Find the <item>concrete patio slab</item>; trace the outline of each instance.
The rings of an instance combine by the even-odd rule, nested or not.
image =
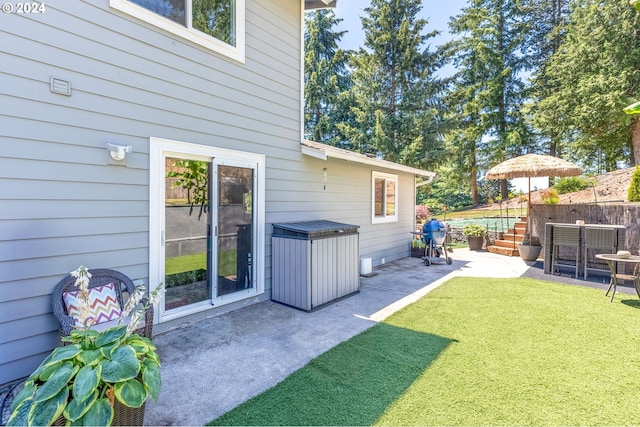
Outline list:
[[[163,386],[158,402],[148,401],[145,419],[145,425],[202,425],[225,413],[241,403],[277,384],[287,376],[327,350],[369,328],[392,313],[411,303],[454,276],[493,277],[514,277],[527,276],[573,284],[562,276],[538,275],[535,263],[522,261],[519,257],[507,257],[486,252],[457,249],[452,253],[453,264],[435,263],[427,267],[418,258],[407,258],[374,268],[375,276],[361,279],[360,293],[310,313],[269,301],[207,319],[183,328],[169,331],[153,338],[161,358]],[[633,288],[619,287],[619,292],[632,292]],[[583,281],[575,281],[582,285],[587,284]]]
[[[145,425],[200,425],[212,420],[252,397],[273,386],[320,354],[374,325],[378,321],[446,280],[451,274],[468,275],[495,275],[498,271],[510,278],[520,275],[529,267],[519,259],[502,257],[483,252],[476,253],[466,250],[456,250],[453,254],[453,264],[435,263],[428,267],[418,258],[407,258],[377,267],[375,276],[361,279],[360,293],[310,313],[269,301],[204,320],[184,328],[173,330],[154,337],[162,363],[163,386],[158,402],[151,401],[146,405]]]

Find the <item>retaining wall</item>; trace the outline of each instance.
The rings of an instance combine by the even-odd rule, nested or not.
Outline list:
[[[545,224],[549,222],[560,223],[574,223],[578,220],[582,220],[587,224],[599,224],[622,225],[626,227],[625,236],[625,250],[638,255],[640,247],[640,203],[617,203],[615,204],[582,204],[556,205],[534,204],[532,208],[532,235],[540,237],[540,242],[544,245],[545,237]]]

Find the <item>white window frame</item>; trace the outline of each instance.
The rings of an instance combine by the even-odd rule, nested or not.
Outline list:
[[[399,184],[398,175],[390,174],[376,171],[372,171],[371,196],[372,194],[371,211],[371,218],[372,224],[385,223],[398,222],[399,198]],[[385,191],[383,197],[383,210],[385,211],[383,216],[376,216],[375,209],[376,200],[375,187],[376,179],[384,179],[384,187]],[[386,199],[386,188],[388,180],[394,182],[395,186],[394,202],[395,206],[395,211],[394,215],[386,215],[386,203],[384,203],[384,199]]]
[[[236,43],[235,47],[191,27],[187,27],[155,13],[154,12],[127,0],[109,0],[110,7],[160,28],[180,37],[202,46],[244,64],[245,60],[245,0],[235,0],[235,5],[236,9],[235,14],[235,37]],[[191,5],[190,0],[186,5],[190,12]],[[186,16],[192,16],[188,12]]]
[[[154,315],[157,318],[153,322],[160,323],[172,320],[211,309],[215,307],[253,298],[265,293],[265,235],[266,231],[265,218],[265,175],[266,159],[264,155],[221,148],[155,137],[150,137],[149,228],[149,273],[150,291],[155,290],[164,280],[165,263],[163,245],[163,231],[165,224],[164,209],[160,208],[164,205],[165,180],[158,178],[164,176],[165,170],[165,164],[164,159],[166,155],[185,158],[201,158],[207,161],[211,161],[215,158],[223,158],[232,161],[242,161],[257,164],[256,173],[257,184],[254,194],[254,203],[256,227],[255,244],[253,260],[253,270],[255,287],[249,292],[232,294],[221,300],[214,306],[211,299],[200,305],[187,306],[184,310],[173,310],[169,313],[165,312],[164,301],[161,300]]]

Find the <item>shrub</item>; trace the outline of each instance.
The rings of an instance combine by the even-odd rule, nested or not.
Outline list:
[[[544,204],[558,204],[559,200],[559,194],[557,190],[553,187],[552,187],[543,191],[541,194],[542,199]]]
[[[416,205],[415,210],[416,222],[422,222],[431,216],[431,214],[430,210],[427,206],[423,205]]]
[[[557,190],[559,194],[565,194],[590,188],[593,184],[593,179],[586,178],[582,177],[565,177],[557,180],[553,187]]]
[[[634,173],[632,177],[627,196],[629,202],[636,202],[640,201],[640,166],[636,166]]]
[[[476,223],[472,223],[464,227],[462,232],[465,236],[469,237],[470,236],[485,236],[486,232],[486,228]]]

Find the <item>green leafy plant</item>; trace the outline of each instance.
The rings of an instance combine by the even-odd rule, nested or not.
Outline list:
[[[54,349],[27,380],[23,389],[13,401],[7,426],[28,425],[51,425],[61,416],[71,425],[110,426],[113,420],[115,399],[128,407],[139,408],[150,397],[157,400],[161,386],[160,363],[156,349],[148,338],[132,333],[148,307],[133,311],[140,301],[144,290],[140,286],[130,297],[123,311],[122,318],[131,315],[131,324],[119,325],[100,332],[91,329],[93,318],[89,317],[89,305],[88,286],[90,274],[85,267],[70,273],[76,277],[76,284],[79,288],[79,319],[84,327],[72,331],[70,335],[61,339],[68,345]],[[157,303],[162,286],[152,293],[148,304]]]
[[[552,187],[541,192],[541,197],[543,201],[544,204],[558,204],[559,200],[559,191]]]
[[[481,236],[481,237],[486,235],[486,228],[476,223],[471,223],[473,224],[466,225],[463,229],[462,234],[468,237],[471,236]]]
[[[411,248],[418,248],[422,249],[426,246],[425,242],[420,239],[413,239],[411,242]]]
[[[172,188],[179,187],[185,190],[187,197],[187,202],[190,206],[190,216],[195,206],[199,206],[199,218],[207,211],[208,201],[208,166],[207,162],[192,160],[178,160],[173,163],[174,170],[168,171],[166,177],[175,179]]]
[[[564,177],[557,180],[553,186],[557,190],[559,194],[565,194],[590,188],[593,184],[593,179],[586,178],[582,177]]]
[[[640,202],[640,166],[636,166],[635,170],[632,177],[628,191],[627,197],[629,202]]]

